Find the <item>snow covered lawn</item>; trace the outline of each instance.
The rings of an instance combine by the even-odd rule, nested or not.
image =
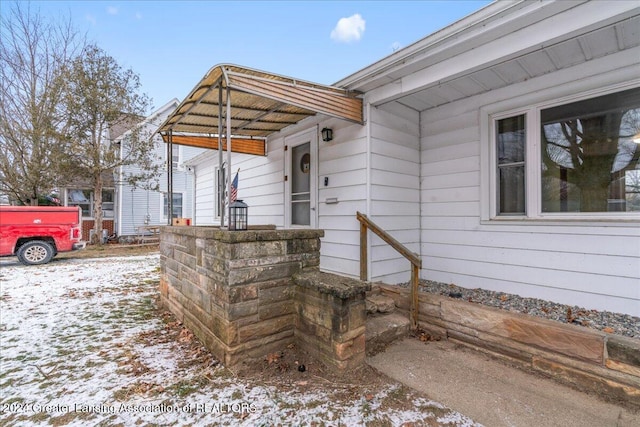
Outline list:
[[[321,378],[307,375],[304,381],[282,383],[236,376],[218,363],[197,341],[193,336],[169,315],[160,313],[156,306],[159,277],[159,254],[139,256],[83,259],[57,259],[48,265],[25,267],[12,258],[0,260],[0,425],[265,425],[376,425],[440,425],[473,426],[473,421],[390,381],[383,380],[377,384],[333,384]]]

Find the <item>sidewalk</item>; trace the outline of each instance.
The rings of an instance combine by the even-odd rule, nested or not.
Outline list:
[[[425,394],[429,398],[445,405],[488,427],[501,426],[541,427],[546,426],[579,427],[640,426],[640,414],[606,402],[593,396],[580,392],[538,375],[526,372],[474,350],[449,341],[429,342],[425,343],[413,338],[406,338],[389,346],[385,351],[367,359],[370,365],[390,377]]]

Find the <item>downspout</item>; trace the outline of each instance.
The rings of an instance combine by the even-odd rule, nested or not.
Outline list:
[[[371,218],[371,160],[372,154],[371,145],[372,141],[371,134],[371,105],[368,101],[366,104],[366,124],[365,122],[366,134],[366,215]],[[371,245],[371,239],[367,239],[367,252],[369,256],[367,260],[367,276],[366,280],[371,280],[371,258],[372,254]]]
[[[422,132],[421,134],[422,126],[422,113],[419,113],[418,125],[418,148],[419,170],[418,176],[419,182],[419,219],[418,224],[419,236],[418,240],[419,245],[418,252],[419,257],[423,265],[427,264],[423,259],[423,249],[422,245],[423,229],[422,225],[423,217],[423,212],[422,193],[423,189],[422,150]],[[421,267],[418,272],[418,280],[420,280],[420,276],[422,272]]]
[[[116,216],[117,222],[116,232],[118,237],[122,236],[122,229],[123,227],[122,222],[122,217],[123,191],[124,187],[123,180],[123,168],[125,167],[121,165],[118,169],[118,181],[117,185],[118,190],[117,205],[117,212]],[[121,160],[123,156],[123,146],[125,142],[124,138],[119,145],[119,154]]]

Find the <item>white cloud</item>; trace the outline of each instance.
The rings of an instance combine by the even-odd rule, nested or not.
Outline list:
[[[108,8],[107,6],[107,13],[110,15],[117,15],[118,13],[118,8],[113,6],[109,6]]]
[[[331,39],[338,42],[343,42],[347,43],[360,40],[365,30],[365,21],[360,14],[355,14],[347,18],[341,18],[338,22],[336,26],[331,32]]]
[[[95,26],[97,22],[95,17],[93,15],[89,14],[88,13],[85,17],[88,22],[92,25]]]
[[[142,18],[143,17],[141,12],[137,12],[135,13],[135,17],[137,20],[141,20]]]

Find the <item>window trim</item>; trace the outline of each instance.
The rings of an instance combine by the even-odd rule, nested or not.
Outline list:
[[[480,194],[481,198],[480,215],[482,222],[493,223],[518,221],[523,222],[556,221],[561,223],[568,221],[637,221],[640,217],[639,212],[542,212],[541,201],[542,186],[541,181],[540,123],[541,110],[593,98],[638,87],[640,83],[638,79],[590,90],[579,90],[564,96],[554,96],[556,87],[547,90],[523,95],[480,108],[480,126],[481,138],[480,143],[481,185]],[[496,142],[496,121],[520,114],[525,114],[526,143],[525,152],[525,215],[516,214],[500,215],[498,211],[499,200],[498,195],[497,151]]]

